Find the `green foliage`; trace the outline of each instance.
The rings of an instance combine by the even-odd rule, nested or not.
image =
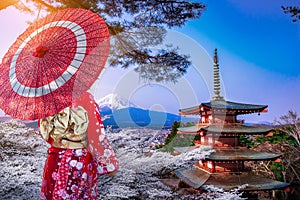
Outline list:
[[[299,169],[299,150],[297,146],[297,142],[294,137],[287,133],[280,130],[274,131],[272,136],[258,136],[254,137],[248,136],[240,136],[240,142],[246,144],[248,148],[257,147],[260,149],[260,144],[264,148],[263,144],[268,143],[268,147],[269,149],[271,144],[276,149],[273,153],[278,153],[278,151],[281,151],[282,157],[282,162],[270,162],[266,163],[268,170],[273,174],[275,179],[281,181],[292,180],[296,177],[300,177],[299,176],[296,169]]]
[[[196,134],[194,138],[194,140],[200,140],[201,139],[200,134]]]
[[[178,129],[181,125],[181,123],[175,121],[172,126],[172,128],[169,135],[168,136],[165,141],[165,145],[164,146],[160,145],[161,146],[156,146],[157,150],[159,148],[164,151],[172,152],[174,151],[174,147],[184,147],[193,146],[194,144],[193,142],[196,138],[197,140],[197,135],[179,134],[177,134]]]
[[[296,147],[297,143],[293,137],[292,137],[288,134],[279,130],[276,130],[273,134],[272,136],[258,136],[254,137],[244,136],[240,136],[240,142],[247,145],[247,147],[251,148],[257,146],[266,142],[268,142],[271,144],[287,143]]]
[[[190,127],[195,125],[195,122],[189,122],[191,121],[184,123],[182,123],[182,127]]]
[[[268,141],[272,144],[277,144],[282,142],[286,142],[291,145],[296,146],[297,144],[296,140],[291,136],[287,133],[279,130],[276,130],[273,135],[274,136],[268,137]]]
[[[170,134],[168,136],[165,141],[165,145],[169,144],[174,138],[177,134],[177,130],[180,126],[180,122],[175,121],[172,126]]]
[[[254,143],[255,141],[256,145],[263,144],[267,141],[268,141],[268,136],[256,136],[254,139]]]
[[[170,145],[178,147],[182,147],[193,146],[194,144],[193,142],[195,138],[195,135],[189,135],[179,134],[181,135],[176,135],[169,145]]]
[[[244,144],[246,144],[246,146],[250,148],[254,146],[254,140],[252,138],[245,136],[240,136],[239,141]]]
[[[165,140],[165,145],[158,145],[157,144],[156,149],[161,149],[162,151],[173,152],[174,150],[173,145],[170,145],[170,144],[174,138],[177,134],[177,130],[180,126],[180,122],[174,121],[171,129],[170,133]]]
[[[272,162],[271,167],[271,171],[274,173],[276,180],[283,181],[284,181],[283,173],[281,172],[284,172],[284,165],[282,163],[278,162]]]

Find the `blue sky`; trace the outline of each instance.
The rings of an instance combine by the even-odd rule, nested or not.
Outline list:
[[[218,48],[220,64],[220,69],[225,91],[223,94],[227,100],[249,103],[269,105],[269,112],[260,116],[245,116],[246,120],[261,121],[272,121],[285,113],[290,109],[297,111],[300,115],[300,106],[299,102],[300,94],[300,64],[299,60],[300,44],[300,26],[299,22],[293,24],[289,15],[285,15],[281,9],[281,5],[300,5],[300,1],[272,0],[263,0],[265,1],[253,0],[249,1],[243,0],[224,0],[212,1],[206,0],[207,10],[200,19],[189,22],[188,25],[178,30],[194,39],[202,45],[212,56],[214,47]]]
[[[203,15],[200,20],[191,21],[187,26],[182,29],[183,32],[200,41],[203,36],[212,41],[217,46],[248,61],[267,69],[290,76],[297,77],[299,74],[299,63],[297,62],[300,48],[299,44],[300,38],[300,34],[299,23],[292,23],[289,15],[284,15],[280,5],[287,5],[288,2],[292,5],[300,5],[300,1],[293,0],[289,1],[283,0],[266,0],[262,1],[256,0],[247,1],[243,0],[227,0],[211,1],[207,0],[203,1],[208,5],[207,10]]]
[[[141,107],[177,113],[179,108],[193,106],[201,102],[208,102],[212,94],[212,58],[214,48],[218,48],[219,61],[222,81],[222,94],[227,100],[248,103],[269,105],[269,112],[260,116],[255,115],[242,117],[249,121],[271,121],[286,113],[290,109],[295,110],[300,114],[300,65],[298,56],[300,51],[300,24],[292,22],[291,18],[283,13],[280,5],[300,5],[300,1],[292,0],[250,0],[203,0],[207,5],[207,9],[199,20],[191,20],[186,26],[169,31],[166,43],[172,42],[180,47],[182,53],[191,55],[192,65],[185,76],[176,84],[166,84],[146,83],[139,79],[138,75],[133,72],[133,68],[126,70],[115,68],[109,68],[102,73],[95,95],[98,99],[113,92],[129,99]],[[25,21],[30,18],[11,8],[0,11],[0,34],[1,40],[0,47],[0,57],[2,57],[12,43],[27,27]]]

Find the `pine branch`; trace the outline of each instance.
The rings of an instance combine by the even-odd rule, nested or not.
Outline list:
[[[45,2],[46,1],[40,0],[31,0],[34,2],[45,7],[46,7],[49,12],[54,12],[60,9],[57,9],[59,8],[54,7],[50,4]]]
[[[19,3],[20,0],[4,0],[6,1],[2,0],[0,3],[0,10],[6,9],[6,8],[10,6],[15,5],[18,3]]]
[[[290,14],[291,18],[292,18],[292,22],[296,22],[300,20],[300,7],[296,6],[281,6],[281,7],[283,10],[285,14]]]

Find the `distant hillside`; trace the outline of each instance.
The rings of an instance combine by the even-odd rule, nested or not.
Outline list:
[[[258,127],[263,128],[271,128],[277,126],[272,123],[265,121],[260,121],[262,122],[253,123],[249,123],[245,122],[245,125],[250,126]]]

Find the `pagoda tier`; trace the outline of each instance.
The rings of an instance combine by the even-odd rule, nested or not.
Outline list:
[[[198,115],[206,112],[210,112],[212,110],[219,112],[225,112],[228,114],[237,114],[235,115],[244,114],[266,112],[267,105],[260,105],[250,104],[240,103],[222,100],[215,100],[205,103],[201,103],[200,105],[179,110],[179,114],[182,115]]]
[[[266,135],[272,132],[271,128],[256,127],[252,126],[247,126],[240,124],[207,124],[205,125],[201,123],[195,126],[178,128],[178,134],[186,134],[195,135],[199,134],[200,141],[194,141],[194,144],[199,145],[207,145],[212,146],[216,148],[221,147],[231,147],[244,146],[239,141],[240,136],[245,136]]]
[[[213,185],[224,189],[230,191],[228,190],[234,189],[240,187],[244,185],[244,187],[239,190],[244,191],[249,191],[270,190],[283,189],[290,185],[287,183],[277,181],[259,176],[249,172],[237,173],[210,173],[202,170],[198,168],[192,169],[179,169],[174,171],[175,175],[180,178],[180,180],[184,182],[194,188],[198,190],[201,186],[208,185]]]
[[[238,148],[220,148],[215,150],[217,151],[208,156],[205,160],[210,161],[256,161],[275,160],[281,156],[280,154],[275,154],[264,152],[259,152],[252,150],[249,149],[245,147],[243,147]]]
[[[206,103],[202,103],[198,106],[190,107],[191,108],[180,109],[179,112],[180,115],[200,115],[201,119],[200,118],[200,123],[239,123],[243,124],[243,121],[236,120],[238,115],[256,113],[267,112],[267,105],[260,105],[240,103],[233,102],[222,100],[213,100],[211,101]]]
[[[241,147],[237,148],[221,148],[215,149],[215,152],[210,155],[206,158],[201,160],[197,163],[194,165],[208,172],[212,173],[217,172],[217,173],[226,172],[245,172],[251,170],[246,168],[245,167],[245,161],[274,161],[280,157],[282,156],[279,154],[275,154],[264,152],[259,152],[248,149],[246,148]]]
[[[202,135],[205,135],[209,133],[213,134],[234,135],[262,135],[267,134],[273,130],[272,128],[267,128],[251,126],[247,126],[240,124],[202,124],[200,123],[195,126],[187,127],[182,127],[178,128],[178,133],[182,133],[199,134],[202,132]]]
[[[206,133],[218,134],[222,134],[241,135],[251,135],[255,134],[256,135],[260,135],[267,134],[272,131],[272,128],[267,128],[251,126],[247,126],[240,124],[211,124],[211,125],[200,128],[200,132],[202,131]]]
[[[200,128],[200,130],[198,131],[200,135],[200,139],[199,144],[204,145],[210,145],[216,148],[221,147],[232,147],[243,146],[243,145],[240,141],[240,137],[243,136],[250,136],[265,135],[269,134],[272,130],[271,128],[263,128],[251,126],[247,126],[239,124],[211,124],[211,125],[204,127]]]

